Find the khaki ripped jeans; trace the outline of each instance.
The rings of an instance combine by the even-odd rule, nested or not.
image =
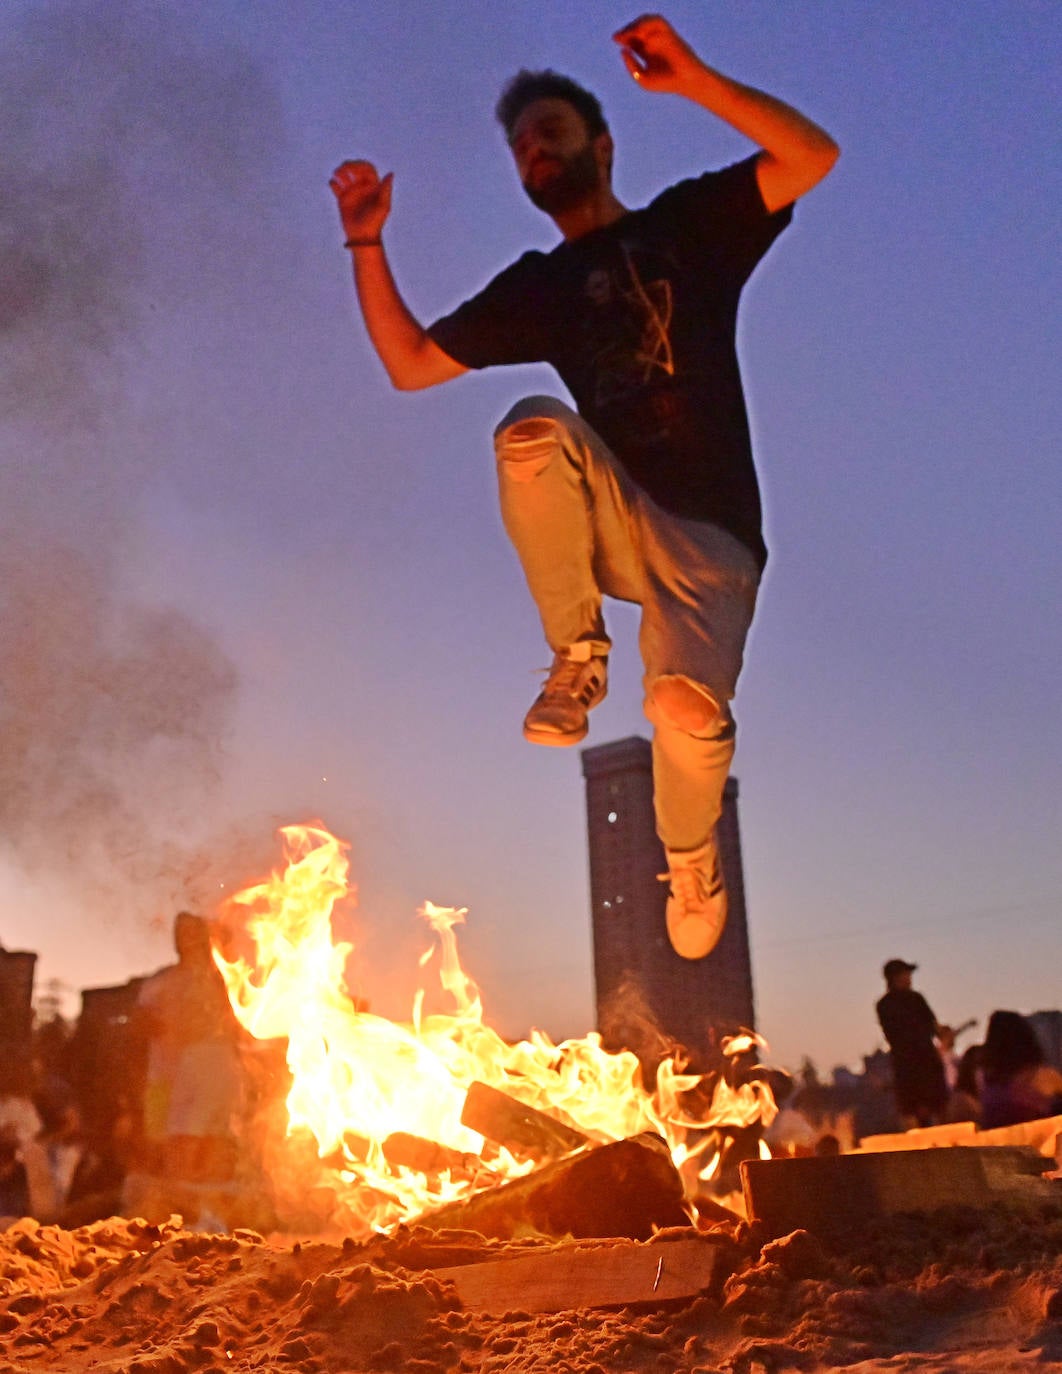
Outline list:
[[[644,669],[644,711],[653,728],[654,800],[658,835],[669,852],[697,851],[712,840],[734,751],[735,723],[730,710],[757,595],[760,573],[751,551],[719,526],[666,513],[633,483],[599,436],[568,406],[551,396],[533,396],[516,403],[494,432],[503,523],[517,551],[549,645],[555,653],[607,655],[611,644],[602,615],[603,594],[641,606],[639,643]]]

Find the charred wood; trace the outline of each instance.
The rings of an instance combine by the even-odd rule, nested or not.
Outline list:
[[[483,1082],[475,1081],[468,1089],[461,1117],[461,1123],[494,1143],[505,1147],[518,1158],[550,1159],[568,1154],[589,1144],[589,1137],[563,1122]]]
[[[657,1228],[691,1225],[690,1211],[685,1200],[682,1181],[665,1142],[655,1134],[646,1133],[624,1140],[586,1149],[546,1165],[527,1176],[507,1182],[418,1218],[418,1224],[433,1230],[451,1228],[477,1231],[485,1236],[506,1239],[532,1232],[556,1238],[624,1237],[634,1240],[647,1240]]]
[[[426,1175],[439,1174],[445,1171],[474,1174],[482,1166],[478,1156],[462,1152],[429,1139],[405,1132],[395,1132],[385,1139],[382,1147],[384,1156],[391,1166],[408,1168]]]

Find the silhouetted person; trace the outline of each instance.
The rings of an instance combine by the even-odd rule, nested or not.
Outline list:
[[[985,1048],[981,1045],[973,1045],[966,1050],[959,1061],[956,1081],[949,1095],[943,1120],[948,1123],[972,1122],[979,1125],[981,1121],[981,1095],[980,1076]]]
[[[149,1043],[144,1109],[144,1139],[155,1148],[154,1168],[162,1168],[167,1175],[185,1181],[217,1180],[230,1176],[234,1154],[234,1137],[231,1122],[240,1105],[242,1085],[236,1041],[240,1031],[229,1003],[224,981],[212,958],[209,925],[204,918],[182,911],[175,919],[174,938],[179,963],[165,968],[143,982],[139,995],[139,1012]]]
[[[888,990],[876,1005],[878,1019],[890,1049],[893,1075],[893,1089],[902,1126],[906,1129],[934,1124],[941,1121],[948,1095],[943,1062],[937,1046],[937,1038],[947,1029],[940,1024],[923,996],[912,989],[912,973],[918,966],[899,959],[890,959],[882,969]]]
[[[30,1213],[31,1208],[29,1183],[25,1166],[25,1152],[37,1140],[42,1124],[31,1097],[32,1075],[29,1060],[15,1056],[0,1056],[0,1215],[21,1217]]]
[[[983,1048],[981,1093],[981,1124],[983,1129],[991,1129],[1062,1114],[1062,1074],[1045,1062],[1045,1053],[1031,1025],[1017,1011],[997,1010],[991,1015]]]
[[[866,1137],[893,1133],[897,1126],[897,1109],[891,1085],[891,1056],[884,1051],[879,1051],[864,1057],[864,1071],[859,1080],[853,1105],[853,1134],[857,1143]]]
[[[72,1229],[122,1212],[123,1186],[133,1157],[136,1116],[129,1102],[119,1096],[114,1105],[114,1115],[96,1131],[84,1134],[82,1151],[56,1222],[66,1229]]]

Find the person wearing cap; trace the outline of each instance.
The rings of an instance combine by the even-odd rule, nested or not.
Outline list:
[[[926,999],[912,988],[912,975],[918,965],[895,958],[887,961],[882,969],[888,990],[876,1004],[877,1016],[891,1053],[894,1095],[902,1127],[908,1129],[936,1124],[942,1119],[948,1096],[944,1065],[937,1042],[949,1029],[938,1022]]]

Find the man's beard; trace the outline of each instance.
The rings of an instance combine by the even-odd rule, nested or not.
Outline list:
[[[592,144],[588,143],[584,148],[564,159],[556,159],[560,164],[559,169],[541,185],[530,185],[524,181],[524,190],[533,204],[548,215],[554,216],[571,210],[591,197],[598,189],[600,182],[600,174]]]

